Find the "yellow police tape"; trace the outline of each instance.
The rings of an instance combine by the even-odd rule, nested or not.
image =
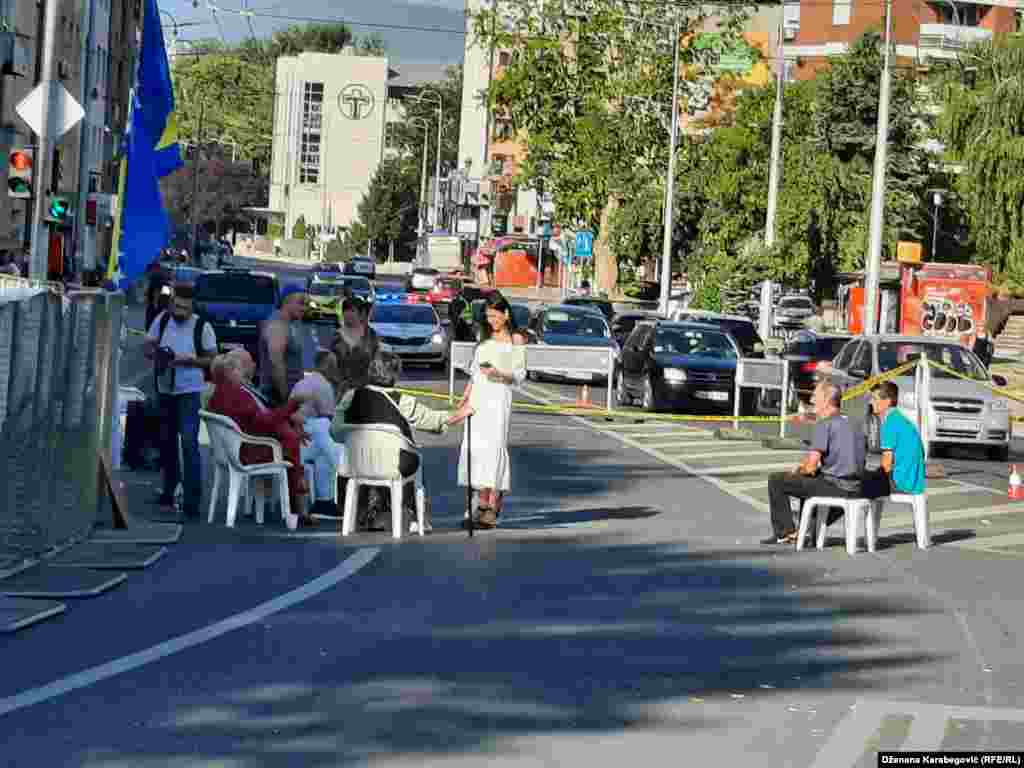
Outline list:
[[[868,392],[880,383],[899,376],[916,367],[917,361],[916,359],[897,367],[877,376],[870,378],[859,384],[845,391],[841,400],[845,401],[859,397]]]

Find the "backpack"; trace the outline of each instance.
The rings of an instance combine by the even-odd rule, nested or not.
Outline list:
[[[215,353],[218,350],[207,350],[203,347],[202,340],[203,332],[208,322],[205,318],[197,315],[193,335],[193,343],[197,357],[201,357],[211,353]],[[158,347],[162,341],[166,328],[171,318],[170,312],[165,311],[160,314],[157,338]],[[173,391],[174,385],[174,380],[176,371],[172,368],[171,373],[171,388]],[[209,380],[209,373],[203,369],[204,376],[204,380]],[[159,389],[157,382],[155,382],[157,393]]]

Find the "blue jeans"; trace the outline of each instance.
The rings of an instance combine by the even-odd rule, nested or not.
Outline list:
[[[162,426],[161,455],[164,482],[163,499],[168,500],[172,498],[180,477],[184,495],[183,510],[186,516],[199,516],[202,488],[199,443],[199,413],[201,402],[199,392],[176,395],[159,394]],[[178,441],[180,435],[184,466],[179,468]]]

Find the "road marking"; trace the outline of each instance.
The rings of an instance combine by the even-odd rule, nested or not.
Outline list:
[[[795,449],[778,449],[752,448],[748,450],[723,451],[688,454],[684,457],[690,460],[700,460],[724,457],[760,456],[767,455],[775,455],[782,456],[795,454],[798,455],[804,455],[806,451]],[[787,466],[792,465],[791,461]]]
[[[380,550],[375,547],[365,547],[358,550],[336,567],[307,583],[257,606],[210,625],[160,643],[149,648],[76,673],[36,688],[30,689],[0,700],[0,716],[50,700],[109,678],[141,667],[171,655],[217,638],[230,632],[250,625],[317,595],[352,576],[375,559]]]
[[[951,542],[947,545],[963,549],[998,552],[1002,548],[1024,545],[1024,534],[1020,533],[1013,534],[1002,534],[994,536],[984,537],[978,537],[961,541]]]
[[[792,469],[793,465],[792,461],[787,462],[749,465],[726,466],[703,468],[697,469],[689,468],[688,471],[697,476],[703,477],[708,476],[738,474],[744,474],[751,471],[768,471],[768,472]]]

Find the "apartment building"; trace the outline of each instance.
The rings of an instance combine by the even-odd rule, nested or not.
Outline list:
[[[124,129],[141,19],[141,0],[60,0],[58,26],[56,74],[59,80],[85,111],[85,118],[57,143],[48,179],[35,178],[35,193],[63,195],[71,201],[77,217],[64,226],[50,225],[50,250],[62,259],[68,272],[95,266],[97,255],[95,228],[76,241],[74,224],[82,215],[79,192],[83,182],[85,193],[113,191],[116,181],[111,155],[114,143]],[[34,148],[37,138],[16,111],[16,106],[40,81],[43,6],[32,0],[5,0],[0,11],[0,141],[5,159],[14,148]],[[12,198],[0,193],[0,250],[19,250],[31,240],[32,200]],[[88,161],[84,167],[79,161],[84,149]]]
[[[990,39],[994,36],[1018,31],[1018,16],[1024,5],[1020,0],[998,0],[988,3],[958,0],[954,2],[921,2],[917,0],[892,0],[893,35],[897,64],[927,66],[931,60],[953,59],[970,44]],[[853,42],[869,30],[882,31],[885,25],[885,4],[875,0],[800,0],[785,4],[784,51],[792,76],[797,79],[809,79],[834,56],[844,54]]]

